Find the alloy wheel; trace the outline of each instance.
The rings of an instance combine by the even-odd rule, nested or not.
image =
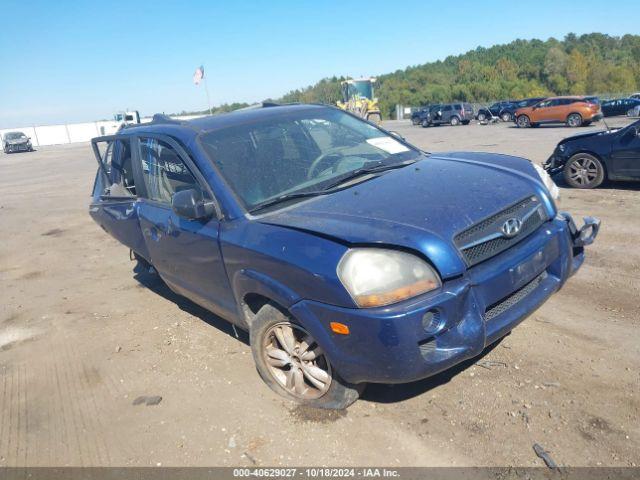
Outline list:
[[[264,336],[263,352],[265,361],[272,376],[289,394],[302,399],[316,399],[321,397],[328,391],[332,381],[332,371],[323,351],[310,334],[300,326],[287,322],[281,322],[271,327]]]
[[[522,128],[527,127],[530,125],[530,121],[528,117],[526,115],[522,115],[517,118],[517,125]]]
[[[577,127],[581,125],[582,123],[582,118],[580,115],[576,114],[572,114],[568,116],[567,122],[570,127]]]
[[[594,160],[586,157],[574,159],[569,168],[569,177],[577,184],[583,186],[591,184],[598,176],[598,166]]]

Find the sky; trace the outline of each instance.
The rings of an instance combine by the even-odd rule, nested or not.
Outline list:
[[[0,15],[0,128],[110,119],[117,110],[136,109],[143,115],[207,109],[207,99],[203,85],[196,87],[191,79],[196,66],[204,65],[212,105],[234,102],[255,102],[278,97],[291,90],[312,84],[321,78],[335,75],[365,76],[381,74],[463,53],[472,49],[510,42],[518,38],[562,38],[568,33],[640,34],[640,24],[637,19],[638,0],[617,0],[614,8],[606,1],[503,1],[353,0],[189,1],[27,1],[2,0]]]

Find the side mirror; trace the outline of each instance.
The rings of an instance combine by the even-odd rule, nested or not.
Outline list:
[[[180,216],[189,219],[197,220],[198,219],[205,219],[211,217],[215,211],[213,202],[205,200],[205,199],[201,191],[196,189],[189,189],[175,192],[172,199],[172,208],[175,213]]]
[[[389,131],[388,133],[397,138],[403,141],[405,141],[405,137],[402,136],[402,135],[395,131]]]

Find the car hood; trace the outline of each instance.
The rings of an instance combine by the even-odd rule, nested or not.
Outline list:
[[[453,152],[431,155],[418,162],[403,168],[386,172],[380,176],[326,196],[319,196],[260,217],[259,221],[324,236],[349,245],[390,245],[420,252],[432,261],[444,278],[461,274],[466,267],[453,242],[454,236],[461,231],[533,194],[541,195],[544,188],[536,179],[537,175],[531,163],[521,158],[495,154]]]
[[[601,130],[599,131],[591,132],[574,135],[561,140],[558,144],[559,145],[578,140],[583,140],[587,138],[600,136],[607,135],[612,133],[612,131],[606,130]]]

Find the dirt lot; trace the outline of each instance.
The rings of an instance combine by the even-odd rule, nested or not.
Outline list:
[[[542,465],[531,446],[540,442],[560,465],[640,465],[640,341],[640,185],[616,184],[594,191],[562,190],[561,207],[579,216],[589,214],[601,217],[603,228],[582,269],[566,287],[512,333],[483,356],[434,378],[403,386],[370,385],[363,398],[344,413],[301,409],[275,395],[258,379],[244,333],[237,339],[227,323],[172,293],[151,277],[135,275],[126,249],[107,236],[88,218],[87,205],[96,167],[88,144],[41,148],[37,153],[0,155],[0,284],[0,466],[97,465],[390,465]],[[560,139],[575,132],[564,128],[514,129],[510,125],[422,128],[399,122],[387,124],[427,151],[472,150],[512,153],[543,162]],[[161,395],[163,400],[156,406],[132,405],[139,395]]]

